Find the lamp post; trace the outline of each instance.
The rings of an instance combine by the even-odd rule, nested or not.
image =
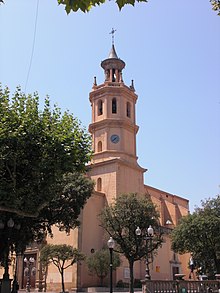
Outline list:
[[[6,235],[2,237],[5,238],[5,256],[4,271],[1,289],[1,292],[8,293],[12,292],[11,291],[11,282],[9,274],[9,260],[10,246],[11,242],[12,230],[13,228],[17,230],[19,230],[21,226],[20,224],[15,224],[14,220],[10,217],[10,218],[5,221],[7,222],[2,222],[4,221],[0,220],[0,230],[2,235]]]
[[[12,289],[11,293],[18,293],[19,287],[19,285],[17,279],[17,254],[15,257],[15,270],[14,277],[12,285]]]
[[[146,269],[145,280],[149,280],[151,279],[149,267],[149,249],[150,249],[152,241],[153,235],[154,235],[154,231],[151,225],[146,229],[145,239],[146,241]],[[138,226],[135,231],[136,235],[139,236],[143,233],[142,232],[140,228]],[[149,246],[149,241],[150,243],[150,247]]]
[[[9,243],[8,243],[7,244],[6,250],[5,263],[5,268],[3,276],[3,280],[9,280],[9,266],[8,262],[9,252]],[[12,218],[10,218],[7,222],[7,228],[12,229],[14,226],[14,222]],[[1,220],[0,225],[0,229],[4,229],[5,227],[5,225]],[[8,238],[8,242],[11,240],[10,239],[10,235]]]
[[[113,238],[111,236],[107,243],[109,249],[110,255],[110,293],[113,293],[113,249],[115,245],[115,242]]]
[[[32,270],[35,268],[33,267],[32,267],[35,262],[35,261],[34,257],[29,257],[29,260],[26,256],[24,259],[24,263],[26,264],[26,267],[24,271],[25,276],[27,276],[26,291],[26,292],[30,292],[30,288],[31,272],[35,270]]]

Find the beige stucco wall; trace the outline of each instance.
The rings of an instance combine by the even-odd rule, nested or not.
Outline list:
[[[130,193],[132,192],[137,193],[144,194],[143,175],[143,171],[145,170],[141,169],[138,165],[129,165],[124,163],[120,163],[119,165],[118,163],[117,182],[117,186],[118,186],[117,190],[117,194],[126,193]]]
[[[80,238],[79,245],[79,249],[87,256],[91,255],[93,249],[95,251],[102,249],[104,244],[104,234],[103,230],[100,226],[100,222],[99,221],[98,216],[106,203],[106,199],[104,194],[96,192],[88,201],[82,213],[82,221],[83,225],[80,227],[79,232]],[[99,283],[98,279],[94,276],[90,276],[85,262],[82,262],[78,267],[79,272],[78,273],[78,287],[85,287],[97,285]]]
[[[114,199],[116,196],[116,183],[115,185],[116,179],[116,171],[117,169],[115,161],[110,162],[97,164],[95,168],[94,169],[92,164],[91,169],[88,174],[95,183],[96,184],[95,189],[97,192],[97,184],[98,178],[101,178],[101,190],[100,190],[105,196],[108,202],[111,203]]]
[[[147,185],[145,185],[145,189],[146,193],[150,195],[152,200],[158,208],[158,210],[160,214],[160,221],[162,226],[166,226],[168,220],[172,222],[172,224],[168,227],[171,228],[175,226],[176,226],[178,222],[181,217],[187,215],[189,212],[189,203],[188,199],[182,198],[178,196]]]
[[[103,208],[105,204],[105,198],[103,194],[96,192],[88,200],[84,208],[81,213],[80,218],[81,223],[84,223],[80,227],[74,230],[68,235],[65,233],[58,230],[55,226],[53,229],[54,238],[48,238],[46,242],[53,244],[65,244],[73,246],[75,248],[77,248],[86,256],[90,255],[92,249],[97,250],[101,249],[103,246],[103,229],[99,226],[98,215]],[[89,275],[85,261],[82,261],[79,265],[75,264],[67,269],[65,272],[65,288],[69,290],[82,287],[86,287],[94,285],[97,285],[98,281],[96,277]],[[47,282],[47,286],[48,290],[60,290],[61,286],[61,282],[60,275],[57,268],[52,264],[48,268]]]
[[[58,228],[54,226],[53,229],[53,238],[48,237],[47,239],[47,243],[50,244],[65,244],[70,245],[77,249],[78,246],[78,229],[72,230],[68,236],[65,232],[60,232]],[[51,264],[48,269],[47,280],[47,289],[50,290],[60,290],[61,288],[61,277],[57,267],[55,265]],[[77,266],[75,263],[74,265],[65,270],[65,288],[67,289],[71,289],[72,287],[76,287],[77,283]]]

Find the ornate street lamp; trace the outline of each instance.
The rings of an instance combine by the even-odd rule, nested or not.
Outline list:
[[[24,271],[25,276],[27,276],[26,292],[30,292],[30,289],[31,273],[35,273],[35,267],[33,266],[35,262],[35,261],[34,257],[30,257],[28,260],[26,256],[24,259],[24,263],[26,264],[26,267]]]
[[[113,251],[115,244],[115,242],[113,238],[111,236],[107,243],[109,249],[110,255],[110,293],[113,293],[113,277],[112,279],[113,275]]]
[[[0,229],[2,234],[8,235],[7,238],[7,242],[5,252],[5,256],[4,271],[1,289],[3,293],[10,293],[11,291],[11,282],[9,274],[9,260],[10,246],[9,248],[10,243],[10,239],[13,227],[14,228],[18,229],[15,226],[14,220],[11,217],[5,222],[4,223],[1,219],[0,222]]]
[[[3,277],[3,280],[7,280],[8,282],[9,278],[9,266],[8,262],[9,254],[9,243],[7,246],[6,256],[5,263],[5,269]],[[14,226],[14,222],[12,218],[10,218],[7,222],[7,228],[12,229]],[[4,229],[5,225],[1,220],[1,229]]]
[[[15,260],[15,267],[14,278],[13,280],[11,293],[18,293],[19,287],[19,285],[17,279],[17,256],[18,256],[16,253]]]
[[[149,264],[149,249],[150,249],[152,245],[151,246],[153,235],[154,237],[154,231],[151,225],[147,228],[145,235],[146,247],[146,271],[145,278],[146,280],[150,280],[151,279],[150,275]],[[135,231],[135,233],[137,236],[141,236],[142,232],[140,228],[138,226]],[[150,245],[148,244],[149,242],[150,244]]]

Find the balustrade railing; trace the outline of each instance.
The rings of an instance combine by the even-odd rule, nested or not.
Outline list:
[[[143,283],[142,289],[143,293],[220,293],[220,281],[218,280],[193,281],[177,280],[172,281],[160,280],[146,280],[148,281],[143,281],[142,285]]]

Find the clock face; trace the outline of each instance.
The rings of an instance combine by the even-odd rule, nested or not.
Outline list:
[[[118,143],[120,139],[118,135],[114,134],[111,136],[111,142],[114,143]]]

